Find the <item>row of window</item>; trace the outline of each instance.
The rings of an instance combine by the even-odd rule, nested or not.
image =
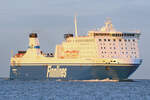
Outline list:
[[[135,42],[135,39],[119,39],[119,40],[120,42],[124,40],[125,42],[129,41],[128,42],[132,41]],[[105,41],[110,41],[108,42],[113,41],[114,41],[114,42],[118,40],[118,39],[111,39],[113,40],[109,39],[103,39]],[[98,39],[100,40],[98,41],[102,41],[102,39]]]
[[[121,49],[126,49],[126,50],[130,48],[124,47],[126,48],[121,47]],[[130,49],[133,50],[131,49],[135,50],[135,47],[131,47]]]
[[[116,49],[116,47],[109,47],[109,49]],[[124,47],[126,48],[121,47],[121,49],[126,49],[126,50],[130,48]],[[101,47],[101,49],[106,49],[106,47]],[[134,46],[133,49],[131,46],[131,51],[132,49],[135,50]]]
[[[135,34],[128,33],[125,33],[121,34],[112,34],[112,36],[135,36]]]
[[[100,56],[104,58],[107,57],[116,58],[116,56],[107,56],[102,55]],[[131,58],[137,58],[137,56],[126,56],[124,57]]]
[[[109,47],[110,49],[114,48],[112,49],[116,49],[116,47]],[[101,49],[106,49],[106,47],[101,47]]]
[[[100,43],[100,45],[105,45],[105,43]],[[109,43],[109,45],[112,45],[112,43]],[[130,44],[133,45],[135,45],[135,43]],[[116,45],[114,42],[113,45]],[[128,45],[126,43],[124,45]],[[122,42],[121,45],[123,45],[123,44]],[[106,42],[106,44],[107,44],[107,43]]]
[[[120,33],[122,34],[118,33],[114,34],[106,33],[94,33],[94,36],[108,36],[121,37],[134,37],[135,35],[135,33]]]
[[[104,51],[106,52],[103,51],[100,53],[105,54],[109,53],[114,54],[112,53],[116,54],[116,51],[112,52],[108,52]],[[128,54],[130,52],[120,52],[123,54]],[[131,54],[136,54],[136,52],[131,52]]]

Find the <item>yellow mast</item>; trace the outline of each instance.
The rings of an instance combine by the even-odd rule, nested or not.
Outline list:
[[[76,14],[74,19],[75,29],[75,37],[78,37],[77,28],[77,23]]]

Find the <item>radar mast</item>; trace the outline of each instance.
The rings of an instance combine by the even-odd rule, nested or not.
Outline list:
[[[75,30],[75,37],[78,37],[77,28],[77,21],[76,14],[74,18]]]

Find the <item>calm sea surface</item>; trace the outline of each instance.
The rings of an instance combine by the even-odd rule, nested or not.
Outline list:
[[[13,80],[9,80],[1,78],[0,81],[0,100],[150,100],[150,80],[134,80],[137,82],[75,82],[61,81],[61,82],[45,80],[46,81],[25,81]]]

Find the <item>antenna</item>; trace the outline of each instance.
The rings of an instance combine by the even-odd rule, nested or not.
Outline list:
[[[76,14],[74,19],[75,29],[75,37],[78,37],[77,28],[77,23]]]

